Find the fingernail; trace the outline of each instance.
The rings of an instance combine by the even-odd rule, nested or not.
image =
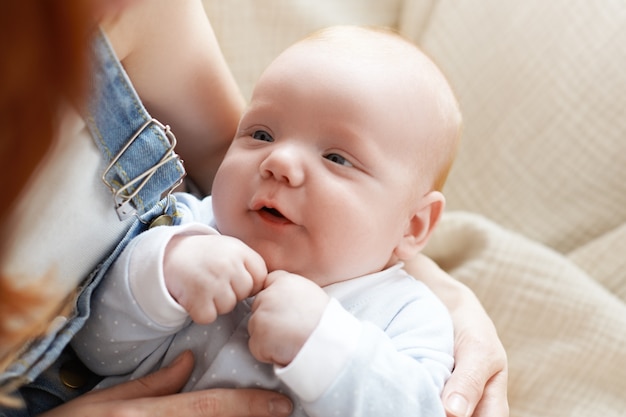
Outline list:
[[[449,412],[458,417],[467,417],[469,405],[467,399],[463,396],[457,393],[454,393],[449,396],[446,402],[446,408]]]
[[[271,415],[282,416],[288,416],[292,411],[292,403],[285,398],[276,398],[271,400],[269,406]]]

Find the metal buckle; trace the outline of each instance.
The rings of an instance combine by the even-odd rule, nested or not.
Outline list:
[[[137,210],[132,201],[132,200],[147,183],[157,170],[169,162],[180,157],[173,151],[177,143],[175,135],[172,133],[169,125],[164,125],[156,119],[152,118],[144,123],[135,133],[118,153],[116,154],[102,174],[101,178],[105,185],[109,188],[113,195],[115,209],[120,220],[124,220],[132,216],[137,214]],[[107,176],[113,167],[119,160],[124,153],[141,134],[146,129],[153,123],[163,130],[170,146],[161,159],[156,164],[121,187],[117,189],[107,180]],[[185,174],[184,171],[180,178],[164,192],[169,196],[174,189],[182,183]],[[128,191],[137,183],[136,188],[131,192]]]

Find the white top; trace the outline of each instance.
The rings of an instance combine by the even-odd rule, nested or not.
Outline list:
[[[101,154],[94,143],[83,120],[74,109],[69,107],[60,113],[65,115],[57,139],[38,169],[6,223],[10,227],[7,231],[5,254],[0,267],[3,276],[14,277],[22,282],[42,277],[51,271],[67,292],[73,290],[114,247],[121,239],[132,219],[122,222],[118,219],[113,206],[112,195],[99,178],[105,167]]]

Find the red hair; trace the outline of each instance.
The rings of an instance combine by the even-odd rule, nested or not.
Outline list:
[[[0,164],[3,182],[2,191],[4,200],[0,206],[0,222],[6,219],[39,163],[46,154],[54,140],[58,128],[60,107],[63,102],[78,103],[84,96],[88,62],[87,54],[90,38],[89,33],[94,28],[92,4],[90,0],[21,0],[0,2],[0,50],[3,54],[0,69]],[[31,285],[20,285],[19,277],[0,276],[0,369],[27,340],[39,334],[49,318],[49,313],[57,311],[62,300],[49,295],[52,271],[45,277],[28,277]],[[3,251],[10,243],[3,233],[0,245],[0,260]]]

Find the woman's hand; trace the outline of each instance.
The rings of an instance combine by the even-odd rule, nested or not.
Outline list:
[[[506,354],[503,346],[498,338],[495,327],[472,292],[464,286],[460,291],[466,291],[465,297],[466,301],[454,308],[449,305],[455,328],[455,369],[444,387],[442,398],[449,417],[505,417],[509,415],[507,396],[507,384],[508,374]]]
[[[179,356],[171,365],[145,377],[106,389],[93,391],[39,416],[40,417],[65,417],[69,416],[110,417],[116,416],[155,417],[176,415],[180,417],[286,417],[291,413],[292,404],[286,397],[271,391],[248,389],[215,389],[176,394],[185,384],[192,370],[194,361],[191,352],[187,351]]]
[[[451,314],[455,330],[455,369],[444,387],[442,398],[448,417],[505,417],[509,415],[507,396],[507,387],[508,373],[506,353],[493,323],[472,291],[466,286],[452,278],[427,257],[421,254],[405,264],[407,271],[415,277],[428,285],[447,306]]]

